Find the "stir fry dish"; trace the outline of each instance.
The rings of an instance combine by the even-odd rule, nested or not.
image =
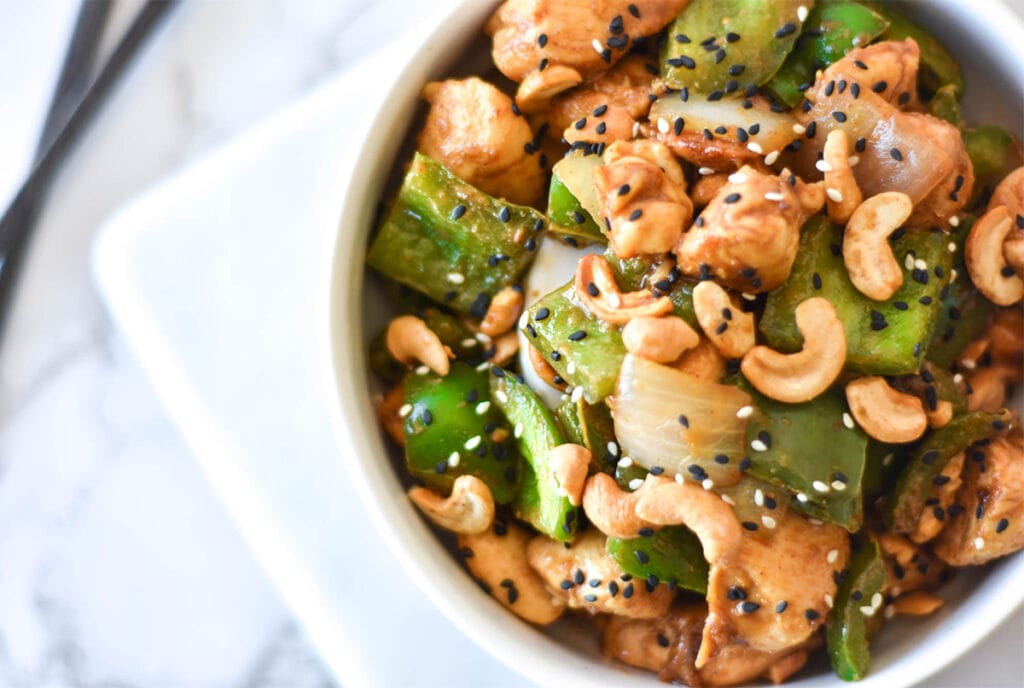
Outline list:
[[[983,565],[1024,547],[1024,435],[1007,399],[1024,374],[1024,171],[1019,140],[998,126],[965,123],[959,105],[965,86],[958,63],[937,39],[881,2],[742,0],[506,0],[486,23],[496,72],[424,85],[425,115],[400,187],[386,202],[366,259],[399,312],[371,344],[369,359],[386,392],[374,399],[383,429],[403,452],[411,500],[444,536],[478,584],[514,615],[542,627],[570,614],[592,620],[606,657],[691,686],[787,680],[821,649],[841,679],[858,680],[869,671],[869,644],[888,618],[931,614],[943,606],[943,585],[959,567]],[[574,256],[555,289],[539,294],[528,285],[551,281],[555,251]]]

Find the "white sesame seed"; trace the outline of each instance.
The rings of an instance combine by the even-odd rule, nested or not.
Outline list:
[[[893,605],[886,605],[884,612],[884,616],[886,619],[890,619],[895,616],[896,612]]]
[[[707,176],[710,175],[715,174],[715,170],[711,168],[707,167],[698,167],[698,173],[703,176]]]
[[[882,465],[887,468],[893,461],[895,456],[894,453],[889,453],[882,459]]]
[[[824,600],[826,604],[829,609],[832,609],[834,605],[834,601],[833,597],[829,594],[825,594],[824,599]]]
[[[749,142],[746,147],[752,152],[759,155],[763,154],[763,148],[758,143],[754,142]]]
[[[619,448],[616,442],[612,441],[609,441],[606,446],[608,453],[613,456],[617,456],[619,452]]]
[[[736,417],[742,419],[748,418],[752,415],[753,411],[753,407],[750,405],[745,405],[739,409],[736,413]]]
[[[676,473],[674,477],[675,481],[676,482],[680,484],[684,482],[685,479],[682,473]]]
[[[765,156],[764,161],[766,165],[773,165],[777,161],[780,154],[779,150],[775,150],[770,152]]]
[[[951,268],[950,271],[950,283],[955,282],[959,274],[956,268]]]
[[[867,606],[860,606],[859,611],[864,615],[869,617],[873,617],[876,611],[873,607]]]
[[[846,483],[838,480],[834,480],[831,484],[832,489],[839,491],[843,491],[847,488]]]
[[[975,549],[980,550],[984,548],[985,543],[983,538],[979,536],[975,538],[973,542]]]
[[[975,370],[976,366],[976,361],[972,359],[965,358],[960,361],[960,365],[964,368],[970,371]]]
[[[624,469],[631,467],[633,464],[633,460],[627,456],[622,458],[617,462],[617,466]]]
[[[813,518],[808,518],[808,523],[816,527],[819,527],[824,524],[821,520]]]
[[[844,412],[842,416],[842,421],[844,425],[847,429],[854,429],[855,425],[854,421],[852,417],[848,412]]]
[[[460,456],[458,452],[453,451],[450,455],[447,460],[447,465],[453,468],[458,466],[460,462]]]
[[[804,503],[808,502],[808,498],[807,495],[801,492],[797,492],[799,493],[796,493],[796,498],[799,502]]]
[[[479,332],[474,335],[477,340],[485,345],[489,345],[492,341],[490,337],[482,332]],[[520,327],[525,327],[526,321],[526,314],[525,313],[519,317],[521,318],[519,319]]]
[[[465,281],[465,277],[463,274],[456,272],[452,272],[447,275],[448,281],[454,284],[463,284]]]
[[[806,133],[806,128],[802,125],[797,123],[792,125],[792,131],[798,135],[802,135]]]
[[[593,48],[599,55],[603,53],[604,48],[602,44],[597,38],[593,39],[591,44]]]
[[[466,338],[461,341],[461,345],[465,348],[475,347],[478,343],[475,338]]]
[[[573,403],[578,403],[583,396],[584,389],[581,387],[576,387],[571,394],[570,398]]]
[[[519,319],[518,324],[519,329],[524,329],[528,323],[528,314],[525,310],[521,315]]]
[[[657,128],[659,132],[663,134],[667,134],[670,128],[669,122],[664,118],[659,118],[657,122]]]
[[[957,373],[953,375],[953,380],[955,384],[959,384],[963,382],[963,376],[961,373]]]
[[[484,361],[474,368],[479,372],[484,372],[490,369],[491,365],[490,361]]]
[[[756,294],[745,293],[741,293],[742,298],[745,300],[750,301],[754,301],[758,298]]]
[[[406,403],[400,407],[399,411],[399,415],[402,419],[406,417],[412,412],[412,404]]]
[[[490,401],[479,402],[475,408],[476,415],[484,415],[489,411],[491,403]]]
[[[482,437],[479,435],[475,435],[465,442],[464,447],[468,450],[473,450],[480,446],[482,442]]]
[[[643,485],[644,481],[642,478],[635,478],[629,481],[628,486],[631,490],[637,490]]]
[[[837,561],[839,553],[837,549],[832,549],[827,553],[826,560],[828,564],[833,564]]]
[[[728,175],[728,181],[732,183],[739,184],[746,183],[747,179],[745,175],[740,172],[736,172]]]
[[[859,156],[855,155],[848,156],[848,163],[850,167],[855,167],[859,164],[860,160]]]
[[[570,361],[566,367],[566,371],[567,375],[573,375],[576,371],[576,366],[574,361]]]
[[[956,243],[951,241],[947,244],[947,248],[950,253],[954,253],[957,251],[957,247]]]
[[[767,451],[768,447],[763,441],[759,439],[754,439],[750,444],[751,448],[755,450],[760,452]]]
[[[522,423],[517,423],[513,429],[513,436],[517,439],[522,437],[524,431],[524,427]]]
[[[827,493],[830,489],[828,485],[821,481],[817,480],[812,482],[812,487],[815,491],[823,493]]]
[[[732,506],[736,506],[736,503],[730,496],[726,494],[722,494],[721,499],[726,503]]]
[[[760,507],[764,505],[764,498],[763,491],[759,488],[755,490],[754,497],[754,501],[757,506]]]
[[[422,365],[417,367],[414,372],[418,375],[423,376],[429,374],[430,370],[426,365]]]
[[[919,270],[927,270],[927,263],[922,259],[916,259],[914,262],[914,267]]]
[[[880,607],[884,600],[882,595],[880,592],[876,592],[872,595],[871,602],[871,606],[876,609]]]
[[[767,515],[763,515],[761,518],[762,523],[766,528],[770,529],[774,529],[777,524],[775,519]]]
[[[509,400],[507,395],[504,391],[499,389],[495,391],[494,395],[497,400],[502,404],[507,404]]]
[[[827,188],[826,191],[827,196],[833,201],[837,203],[842,203],[844,198],[841,192],[834,188]]]
[[[771,191],[764,194],[764,198],[769,201],[776,202],[782,201],[785,197],[782,193],[778,192]]]
[[[703,480],[701,484],[704,489],[709,491],[714,488],[714,481],[709,478]]]
[[[809,12],[806,6],[800,5],[797,10],[797,17],[800,22],[804,22],[807,19]]]
[[[948,223],[953,227],[958,227],[960,223],[960,219],[958,216],[954,215],[949,218]]]
[[[824,159],[816,161],[815,168],[822,172],[831,172],[833,169],[829,163],[828,163]]]
[[[901,586],[896,585],[891,588],[890,593],[893,598],[897,598],[902,594],[902,590]]]
[[[905,258],[904,264],[906,269],[911,271],[914,267],[914,263],[915,259],[913,253],[908,253]]]
[[[632,131],[631,133],[633,139],[638,138],[641,130],[639,121],[634,121],[632,127]]]

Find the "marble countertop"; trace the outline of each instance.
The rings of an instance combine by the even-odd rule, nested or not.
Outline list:
[[[0,359],[0,687],[116,686],[125,688],[175,686],[304,687],[334,684],[246,547],[103,309],[89,274],[89,253],[96,229],[126,199],[349,66],[394,32],[395,23],[411,27],[431,10],[431,3],[411,0],[226,0],[184,3],[175,9],[76,149],[54,185],[24,269]],[[70,0],[50,0],[45,4],[0,3],[0,83],[25,97],[16,104],[0,100],[0,137],[8,158],[0,166],[0,201],[5,202],[25,171],[77,5]],[[118,0],[119,16],[128,16],[139,0]],[[996,664],[1020,659],[994,656],[982,660]]]

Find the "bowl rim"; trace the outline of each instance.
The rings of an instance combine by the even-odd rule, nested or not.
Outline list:
[[[408,501],[387,457],[369,399],[362,330],[366,241],[380,194],[403,138],[385,137],[383,145],[371,133],[351,152],[357,172],[342,193],[340,222],[326,234],[318,287],[318,349],[324,372],[322,380],[338,448],[373,523],[408,575],[439,610],[465,635],[510,669],[541,685],[606,686],[610,684],[652,686],[653,674],[631,670],[606,660],[587,657],[554,640],[493,602],[471,580]],[[452,62],[498,3],[494,0],[452,0],[429,26],[421,27],[404,47],[409,55],[390,84],[372,104],[376,131],[406,131],[401,119],[418,98],[419,85]],[[1006,597],[987,589],[972,593],[969,611],[960,605],[949,618],[949,628],[937,629],[931,640],[868,675],[860,686],[894,688],[919,682],[950,665],[1024,605],[1024,588],[1008,605]],[[966,27],[1000,28],[1011,36],[1024,34],[1022,22],[1001,0],[976,0],[966,9],[953,0],[933,3],[943,12],[958,16]],[[1024,577],[1024,552],[998,563],[999,578],[1018,579]],[[996,46],[1024,65],[1024,43],[1005,38]],[[793,686],[803,686],[808,678],[820,685],[821,674],[789,683]],[[837,687],[843,683],[829,676]]]

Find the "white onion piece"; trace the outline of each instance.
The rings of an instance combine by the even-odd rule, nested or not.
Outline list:
[[[726,134],[715,134],[716,138],[726,138],[736,141],[738,145],[756,144],[764,154],[781,150],[799,136],[792,129],[797,120],[788,113],[776,113],[756,107],[743,109],[742,100],[734,98],[710,101],[700,94],[690,94],[686,102],[682,101],[677,93],[668,93],[652,104],[649,119],[653,126],[660,127],[667,132],[673,132],[676,118],[683,117],[683,132],[703,133],[704,128],[714,132],[717,127],[727,128]],[[741,127],[749,133],[750,128],[758,124],[757,133],[744,142],[738,142],[737,128]],[[659,125],[659,120],[664,120],[665,124]]]
[[[709,479],[718,487],[734,484],[739,476],[738,466],[745,453],[746,420],[736,416],[740,409],[752,403],[749,395],[737,388],[704,380],[678,370],[629,354],[625,358],[619,374],[613,405],[614,429],[622,453],[648,469],[662,468],[666,475],[673,476],[678,473],[700,482]],[[720,463],[715,456],[728,456],[728,463]],[[679,420],[685,416],[685,424]]]

